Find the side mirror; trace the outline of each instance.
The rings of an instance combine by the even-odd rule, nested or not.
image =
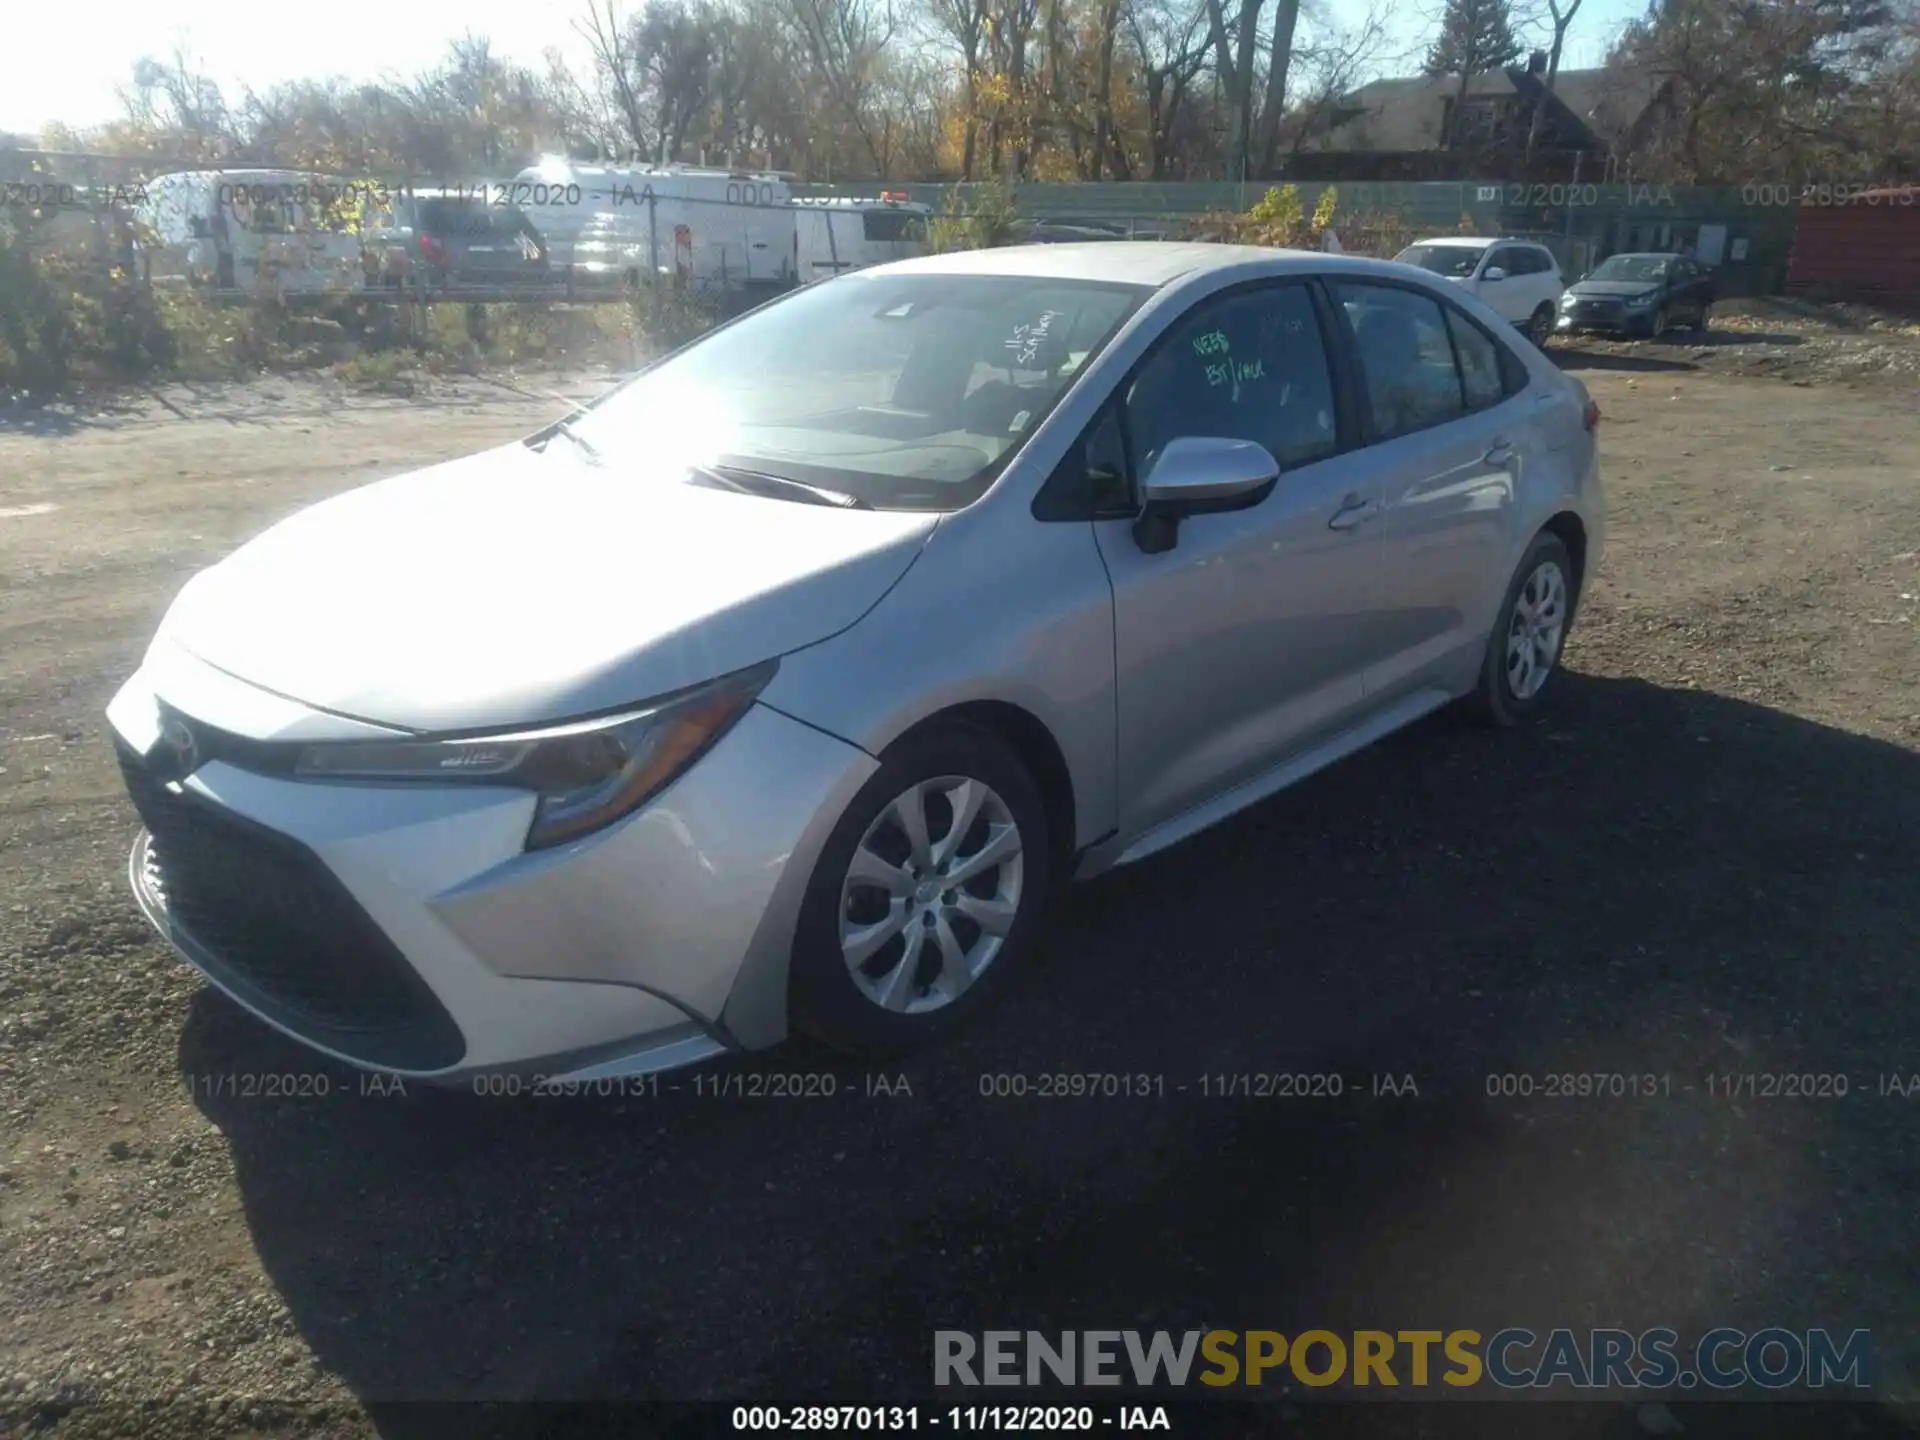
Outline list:
[[[1265,447],[1255,442],[1217,437],[1179,437],[1167,443],[1156,460],[1143,486],[1143,509],[1133,528],[1134,538],[1144,553],[1157,554],[1175,547],[1180,521],[1190,515],[1235,511],[1258,505],[1270,492],[1279,479],[1279,464]]]
[[[1483,280],[1489,282],[1501,281],[1507,278],[1507,272],[1503,267],[1495,266],[1490,266],[1483,273]]]

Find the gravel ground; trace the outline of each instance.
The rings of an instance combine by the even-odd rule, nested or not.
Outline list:
[[[1883,1393],[1911,1400],[1920,1386],[1919,1101],[1880,1095],[1882,1077],[1920,1073],[1914,847],[1920,812],[1920,420],[1905,334],[1874,337],[1882,363],[1826,374],[1803,343],[1738,345],[1732,317],[1709,346],[1555,346],[1601,401],[1614,536],[1545,724],[1495,736],[1437,717],[1169,854],[1066,895],[1040,965],[989,1020],[900,1070],[910,1094],[797,1042],[745,1069],[834,1073],[835,1099],[716,1099],[669,1080],[656,1098],[615,1102],[368,1094],[211,994],[148,935],[124,889],[133,818],[119,791],[101,710],[185,574],[314,497],[529,431],[593,377],[450,381],[405,402],[356,397],[318,380],[182,390],[0,423],[0,1426],[123,1435],[406,1433],[411,1421],[385,1403],[415,1399],[912,1397],[925,1381],[932,1328],[1561,1326],[1873,1328]],[[1672,1093],[1652,1100],[1490,1100],[1486,1076],[1569,1071],[1669,1075]],[[980,1077],[1068,1070],[1163,1075],[1160,1099],[985,1100]],[[1342,1074],[1341,1100],[1206,1099],[1201,1075],[1280,1071]],[[1708,1075],[1787,1072],[1847,1075],[1846,1100],[1717,1099]],[[1626,1405],[1559,1433],[1629,1434],[1665,1423]],[[1778,354],[1784,383],[1719,373],[1733,351]],[[327,1094],[266,1098],[238,1091],[263,1074]],[[1418,1095],[1374,1096],[1373,1075],[1412,1076]]]

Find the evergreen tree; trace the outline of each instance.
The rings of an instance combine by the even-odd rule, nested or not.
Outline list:
[[[1521,56],[1523,47],[1513,33],[1510,0],[1447,0],[1440,31],[1427,55],[1423,70],[1429,76],[1474,74],[1511,64]]]

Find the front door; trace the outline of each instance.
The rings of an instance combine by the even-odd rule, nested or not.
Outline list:
[[[1282,467],[1278,485],[1252,509],[1185,518],[1173,549],[1150,555],[1135,541],[1131,519],[1098,520],[1094,529],[1114,588],[1119,762],[1123,832],[1135,836],[1249,779],[1351,720],[1362,704],[1364,671],[1376,654],[1381,589],[1378,568],[1380,498],[1364,457],[1343,448],[1322,318],[1306,282],[1249,286],[1201,301],[1170,328],[1117,402],[1107,431],[1119,465],[1139,484],[1170,440],[1190,436],[1248,439],[1266,446]]]

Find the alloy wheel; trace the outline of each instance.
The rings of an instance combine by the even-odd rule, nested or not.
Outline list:
[[[1508,687],[1516,700],[1526,701],[1540,692],[1558,660],[1567,619],[1567,588],[1564,573],[1556,560],[1544,560],[1528,576],[1513,602],[1507,637],[1506,672]]]
[[[1024,874],[1021,831],[1004,797],[978,778],[947,775],[915,782],[880,811],[854,849],[840,897],[840,945],[847,969],[862,995],[887,1012],[922,1015],[946,1007],[964,994],[998,956],[1021,908]]]

